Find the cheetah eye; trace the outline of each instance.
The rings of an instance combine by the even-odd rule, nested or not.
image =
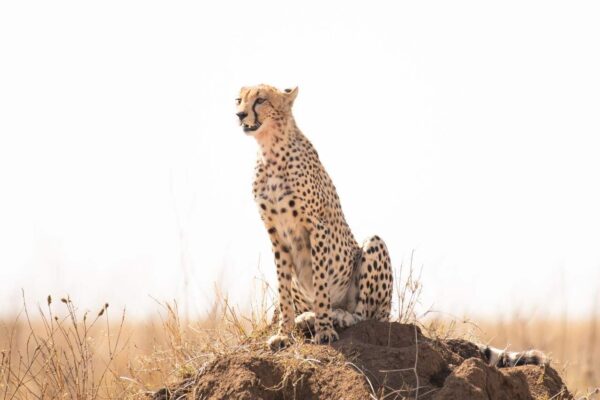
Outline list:
[[[256,101],[257,104],[261,104],[265,102],[265,99],[263,98],[257,98]]]
[[[235,101],[236,105],[240,105],[241,103],[241,98],[236,98]]]

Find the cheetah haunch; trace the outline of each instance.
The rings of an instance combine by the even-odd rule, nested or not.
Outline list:
[[[291,109],[298,92],[297,88],[282,91],[267,85],[241,88],[237,104],[237,114],[244,131],[256,139],[260,148],[253,187],[254,198],[272,243],[278,280],[280,315],[279,332],[267,341],[273,350],[287,346],[291,340],[291,333],[295,325],[304,330],[313,330],[316,343],[329,343],[339,338],[334,327],[346,327],[366,319],[388,320],[390,311],[392,291],[392,276],[390,258],[385,244],[377,235],[368,239],[360,246],[356,241],[344,217],[336,190],[311,143],[297,127]]]

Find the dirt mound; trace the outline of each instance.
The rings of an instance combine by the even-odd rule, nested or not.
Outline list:
[[[266,400],[295,399],[341,399],[348,400],[417,398],[435,400],[466,399],[504,400],[573,399],[558,375],[551,367],[526,366],[499,369],[485,365],[475,344],[462,340],[437,341],[427,338],[413,325],[365,321],[340,333],[340,340],[328,347],[309,344],[297,344],[275,354],[267,349],[263,339],[244,344],[206,364],[198,373],[169,388],[163,388],[153,395],[153,400],[188,399],[262,399]]]

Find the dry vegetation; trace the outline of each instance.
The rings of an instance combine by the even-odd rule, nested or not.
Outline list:
[[[461,337],[473,340],[478,340],[499,348],[506,348],[510,350],[516,350],[534,348],[540,349],[549,354],[552,360],[552,365],[560,372],[568,387],[580,398],[597,398],[600,381],[600,352],[597,334],[600,324],[597,318],[591,317],[585,320],[575,320],[531,319],[521,316],[513,319],[485,320],[476,323],[469,321],[452,321],[435,319],[427,322],[428,333],[446,337]]]
[[[43,306],[39,306],[33,311],[25,304],[20,312],[12,318],[0,320],[0,399],[143,399],[159,387],[192,374],[208,361],[269,325],[267,320],[272,302],[268,300],[269,289],[263,284],[262,297],[242,315],[229,306],[226,298],[220,297],[206,317],[198,321],[185,323],[181,321],[177,303],[159,304],[159,316],[143,321],[127,321],[124,312],[117,316],[111,315],[109,303],[104,304],[94,311],[79,310],[68,297],[55,301],[49,295]]]
[[[14,318],[0,321],[0,399],[144,399],[153,390],[192,375],[207,362],[254,335],[261,335],[269,324],[272,307],[272,293],[264,283],[262,295],[257,303],[242,312],[231,307],[223,296],[203,320],[186,323],[181,322],[176,304],[160,304],[159,316],[145,321],[127,321],[125,314],[115,315],[107,303],[94,311],[79,310],[68,297],[55,301],[49,295],[43,306],[33,310],[25,306]],[[426,313],[418,318],[421,328],[431,336],[458,337],[487,341],[494,346],[515,349],[537,347],[551,354],[554,366],[561,372],[570,389],[580,398],[595,398],[600,381],[599,320],[595,317],[579,321],[530,319],[522,316],[509,320],[471,322],[433,318],[434,313]],[[398,288],[397,318],[403,322],[414,321],[421,285],[411,269]]]

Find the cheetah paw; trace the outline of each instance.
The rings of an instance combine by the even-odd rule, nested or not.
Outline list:
[[[362,319],[362,317],[356,314],[353,314],[341,309],[335,309],[333,312],[333,323],[335,327],[343,329],[354,325]]]
[[[336,331],[331,327],[327,328],[321,328],[317,334],[315,335],[314,342],[318,344],[330,344],[339,339],[339,337]]]
[[[307,311],[299,315],[295,318],[295,326],[302,331],[314,331],[315,317],[315,313],[311,311]]]
[[[281,332],[270,337],[267,342],[271,350],[276,351],[282,350],[283,349],[287,347],[291,344],[291,339],[289,335],[282,334]]]

